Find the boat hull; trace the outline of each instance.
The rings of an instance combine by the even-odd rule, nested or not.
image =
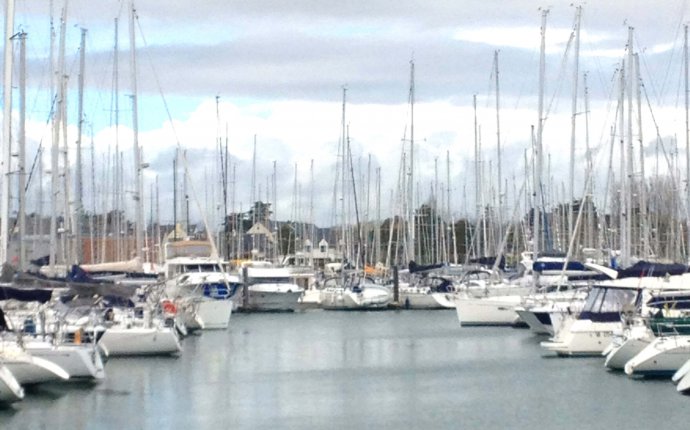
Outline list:
[[[540,312],[529,309],[521,309],[517,308],[516,312],[522,322],[528,325],[531,331],[536,334],[542,334],[553,335],[553,327],[551,323],[550,317],[548,312]]]
[[[374,310],[387,309],[392,299],[392,294],[386,287],[372,286],[368,286],[355,291],[348,288],[328,288],[321,291],[321,308],[328,310]]]
[[[565,321],[560,331],[549,341],[541,342],[541,346],[548,351],[554,352],[560,356],[600,356],[612,341],[613,333],[621,330],[621,322],[594,322],[590,320],[576,320],[572,318]]]
[[[24,391],[19,383],[9,369],[5,365],[0,365],[0,404],[7,404],[16,402],[22,400],[24,396]]]
[[[297,309],[299,305],[299,300],[303,293],[301,289],[296,291],[274,291],[263,289],[256,289],[249,286],[249,294],[247,306],[241,305],[242,310],[247,311],[289,312]]]
[[[173,355],[178,353],[182,350],[178,337],[173,328],[166,327],[162,328],[154,328],[133,327],[129,328],[115,326],[107,329],[101,338],[99,344],[108,357],[119,356],[158,355]]]
[[[43,358],[56,364],[65,370],[70,376],[70,381],[75,380],[100,380],[104,379],[105,375],[104,365],[99,351],[91,345],[58,345],[54,346],[43,342],[27,342],[25,346],[28,352],[37,357]]]
[[[605,365],[608,369],[623,371],[626,363],[642,351],[651,341],[651,339],[645,338],[628,338],[619,345],[613,346],[606,356]]]
[[[446,293],[428,292],[409,292],[400,290],[400,305],[406,309],[451,309],[455,307],[451,294]]]
[[[521,302],[522,296],[514,296],[502,296],[484,297],[480,298],[457,296],[454,300],[457,316],[461,326],[514,326],[520,321],[515,309]]]
[[[68,380],[70,376],[66,371],[56,364],[48,360],[38,357],[34,357],[27,354],[26,357],[11,358],[4,361],[4,363],[8,369],[14,376],[18,383],[23,386],[27,385],[31,385],[49,382],[64,381]]]
[[[690,358],[690,336],[678,336],[661,337],[657,338],[625,364],[625,373],[631,376],[641,376],[670,377],[684,365]]]

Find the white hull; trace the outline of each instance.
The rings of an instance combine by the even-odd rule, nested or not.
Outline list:
[[[178,338],[173,328],[166,327],[162,328],[158,328],[154,327],[150,328],[136,327],[129,328],[118,326],[114,326],[107,329],[99,341],[99,345],[109,357],[118,356],[147,355],[169,355],[178,353],[182,350]]]
[[[677,382],[677,391],[682,393],[686,393],[690,392],[690,359],[673,375],[674,382]]]
[[[610,344],[602,353],[606,358],[605,363],[606,367],[613,370],[624,370],[625,364],[640,352],[653,341],[655,337],[653,332],[645,325],[640,323],[639,321],[626,325],[622,333],[615,333]]]
[[[321,291],[321,305],[323,309],[332,310],[358,310],[381,309],[387,308],[392,299],[392,294],[388,288],[381,286],[367,285],[358,291],[342,288],[327,288]]]
[[[302,296],[302,290],[292,291],[273,291],[265,289],[259,289],[258,286],[249,286],[249,293],[248,304],[246,308],[242,305],[243,310],[258,311],[293,311],[297,309],[300,297]]]
[[[672,377],[672,381],[675,383],[679,383],[681,379],[683,379],[689,372],[690,374],[690,359],[684,363],[674,374]]]
[[[21,386],[9,369],[0,363],[0,404],[8,404],[22,400],[24,396],[24,392]]]
[[[423,291],[407,291],[401,289],[399,298],[401,306],[407,309],[451,309],[455,307],[451,294],[446,293]]]
[[[3,358],[0,354],[0,359],[14,376],[18,383],[22,386],[49,382],[64,381],[69,380],[69,374],[57,364],[39,357],[34,357],[27,354],[22,357]]]
[[[196,312],[202,326],[202,329],[224,329],[229,326],[233,305],[232,300],[202,300],[199,304]]]
[[[565,321],[560,331],[549,341],[541,342],[542,347],[561,356],[569,356],[600,355],[608,346],[612,342],[613,332],[621,330],[622,322],[596,322],[586,319],[585,320],[575,319],[571,317]]]
[[[55,363],[66,371],[70,376],[70,381],[76,379],[101,380],[105,377],[104,365],[99,350],[91,345],[52,345],[46,342],[28,341],[25,346],[28,352],[35,357],[39,357]]]
[[[625,368],[625,373],[631,376],[635,375],[644,376],[670,376],[674,373],[690,359],[690,336],[678,336],[658,337],[633,358],[626,363]]]
[[[457,295],[454,300],[457,315],[461,326],[511,326],[519,323],[519,317],[514,308],[520,305],[523,296],[498,296],[477,298]]]
[[[176,319],[184,325],[186,331],[190,331],[206,329],[226,329],[229,325],[232,311],[234,304],[232,300],[228,299],[216,299],[200,296],[189,296],[180,298],[175,301],[177,312]]]
[[[320,305],[321,295],[321,290],[312,288],[305,290],[301,297],[299,298],[298,302],[299,308],[305,309],[310,308],[319,308],[321,304]]]
[[[531,331],[536,334],[546,334],[553,335],[553,327],[550,321],[550,317],[548,324],[544,321],[540,320],[539,316],[534,312],[538,310],[531,309],[517,308],[516,312],[519,317],[521,321],[528,325]],[[548,318],[548,312],[547,315]]]
[[[628,338],[621,344],[611,347],[609,352],[606,355],[605,366],[610,369],[615,370],[624,370],[626,363],[642,351],[645,347],[649,345],[652,340],[651,338]]]

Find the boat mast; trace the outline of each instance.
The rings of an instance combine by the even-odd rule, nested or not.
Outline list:
[[[121,188],[123,181],[120,175],[120,164],[119,133],[120,129],[119,110],[119,20],[115,17],[114,26],[114,77],[114,95],[115,149],[113,161],[114,191],[113,196],[115,221],[114,219],[114,233],[116,250],[115,255],[117,261],[122,260],[122,215],[124,208],[121,195]]]
[[[621,256],[621,264],[627,268],[628,262],[627,243],[628,239],[627,234],[627,216],[626,212],[627,206],[627,192],[626,167],[627,167],[625,154],[624,117],[624,103],[625,81],[625,60],[623,60],[620,72],[620,82],[619,105],[618,109],[619,117],[619,126],[620,162],[620,181],[619,204],[619,210],[620,214],[619,223],[620,248]]]
[[[541,39],[539,75],[538,117],[537,130],[537,136],[535,148],[535,168],[534,191],[535,200],[534,203],[534,220],[533,243],[533,259],[536,260],[539,254],[540,248],[541,229],[540,222],[541,214],[542,186],[541,181],[543,156],[542,152],[543,124],[544,96],[545,68],[545,48],[546,22],[548,13],[548,9],[542,10]]]
[[[347,232],[345,207],[346,193],[346,181],[345,177],[346,155],[346,99],[347,89],[344,85],[342,88],[342,100],[341,139],[340,143],[341,159],[340,173],[341,177],[341,197],[340,201],[341,211],[340,215],[341,217],[341,247],[341,256],[346,258],[349,257],[347,250],[346,232]]]
[[[497,49],[494,53],[494,68],[496,92],[495,109],[496,107],[496,125],[497,147],[497,197],[497,209],[498,237],[503,238],[503,219],[502,215],[503,207],[502,200],[503,196],[502,183],[502,154],[501,147],[500,124],[500,99],[499,76],[499,52]]]
[[[5,17],[4,60],[4,71],[3,96],[4,104],[3,115],[2,166],[2,177],[0,178],[2,199],[0,203],[0,264],[8,263],[9,229],[10,177],[11,147],[11,119],[12,85],[13,49],[11,40],[14,32],[14,0],[6,0]]]
[[[477,97],[475,93],[473,97],[474,127],[475,167],[475,181],[476,219],[477,227],[481,226],[482,213],[482,206],[481,202],[482,192],[482,186],[481,182],[482,178],[481,169],[481,162],[480,158],[481,156],[480,143],[478,137],[477,106]],[[477,228],[475,233],[473,242],[476,247],[474,255],[477,257],[482,253],[480,252],[481,246],[481,230]]]
[[[645,156],[643,137],[642,122],[641,97],[641,79],[639,63],[639,54],[634,54],[635,83],[635,87],[637,106],[637,121],[640,165],[639,202],[640,208],[639,212],[641,233],[641,243],[640,245],[641,253],[640,257],[644,257],[650,254],[649,234],[647,214],[647,198],[646,187],[645,164],[644,160]]]
[[[575,36],[573,78],[571,114],[571,131],[570,154],[569,177],[569,190],[568,221],[567,237],[574,234],[573,226],[574,220],[575,189],[574,185],[575,171],[576,126],[577,106],[579,75],[579,61],[580,39],[580,28],[582,7],[577,5],[576,11]]]
[[[66,3],[62,10],[61,17],[61,23],[57,70],[55,70],[54,83],[56,94],[56,98],[54,106],[51,154],[51,220],[50,243],[50,253],[49,255],[51,276],[55,274],[55,266],[58,254],[58,232],[57,223],[58,209],[57,198],[59,187],[59,153],[60,129],[62,121],[64,98],[64,84],[62,86],[64,66],[64,54],[65,24],[67,12]]]
[[[26,171],[25,167],[26,161],[26,39],[27,35],[24,31],[17,35],[20,42],[20,83],[19,88],[20,92],[19,103],[19,123],[18,148],[19,152],[18,163],[18,172],[19,176],[18,185],[19,204],[18,217],[19,239],[19,269],[22,271],[26,270],[27,257],[26,240]]]
[[[415,232],[416,228],[415,211],[415,186],[414,163],[414,111],[415,93],[414,60],[410,60],[410,82],[409,93],[410,115],[410,145],[408,191],[408,208],[409,212],[408,217],[408,260],[416,260],[416,247]]]
[[[633,176],[634,172],[633,157],[633,96],[634,68],[633,45],[633,27],[629,27],[628,44],[628,61],[627,66],[628,70],[627,83],[628,115],[627,134],[626,138],[627,142],[627,149],[625,157],[626,161],[626,177],[629,181],[624,190],[626,194],[626,207],[625,211],[626,215],[625,221],[626,235],[627,240],[624,253],[626,266],[629,265],[632,254],[632,220],[633,216],[632,203],[632,188],[634,185]]]
[[[132,117],[133,139],[133,151],[135,171],[135,185],[136,189],[134,194],[135,206],[135,248],[135,256],[141,259],[144,246],[143,239],[144,220],[143,201],[143,188],[142,171],[143,167],[141,151],[138,139],[138,114],[137,83],[136,47],[135,38],[135,26],[136,12],[133,1],[130,1],[130,18],[129,27],[130,49],[131,82],[132,90]]]
[[[587,73],[583,73],[583,78],[585,113],[585,133],[586,155],[586,160],[587,170],[586,177],[591,179],[587,183],[586,193],[587,211],[588,216],[587,219],[588,224],[587,229],[587,246],[592,246],[592,244],[596,243],[595,248],[599,249],[602,245],[603,239],[598,239],[595,243],[594,232],[594,226],[595,222],[594,218],[593,193],[594,185],[593,187],[594,178],[592,178],[593,172],[593,165],[592,156],[589,139],[589,91],[587,81]]]
[[[75,192],[76,196],[75,211],[75,247],[74,251],[75,264],[83,263],[82,225],[83,211],[83,190],[82,151],[83,117],[83,99],[84,81],[85,59],[85,51],[86,29],[81,28],[80,56],[80,66],[78,80],[78,134],[76,144],[76,188]]]
[[[684,79],[685,123],[686,157],[686,193],[686,202],[687,206],[686,219],[686,261],[690,262],[690,120],[689,79],[688,38],[688,25],[684,24]]]

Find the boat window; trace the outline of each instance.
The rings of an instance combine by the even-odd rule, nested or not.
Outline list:
[[[264,284],[285,283],[291,283],[290,278],[286,277],[262,277],[260,278],[251,278],[250,280],[250,284]]]
[[[620,312],[624,305],[632,304],[636,296],[636,291],[629,289],[611,288],[606,290],[604,297],[601,304],[600,312]]]
[[[182,273],[188,273],[193,272],[191,273],[206,272],[218,272],[221,270],[217,264],[185,264],[182,269]]]
[[[603,298],[605,288],[594,287],[587,296],[585,304],[583,308],[583,312],[592,312],[599,308],[600,304],[601,298]]]

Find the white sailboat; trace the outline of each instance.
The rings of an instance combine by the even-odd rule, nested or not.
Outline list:
[[[297,309],[300,300],[305,290],[294,282],[292,272],[287,268],[273,266],[270,262],[262,261],[252,261],[244,263],[242,269],[243,277],[247,275],[243,282],[247,282],[247,289],[248,297],[239,301],[241,309],[248,311],[293,311]]]
[[[386,286],[377,284],[372,280],[359,273],[352,273],[327,279],[323,283],[324,287],[321,291],[320,301],[322,309],[331,310],[367,310],[386,309],[393,299],[392,291]]]
[[[625,364],[624,369],[626,374],[630,376],[643,376],[670,377],[682,367],[690,358],[690,336],[686,335],[677,335],[675,336],[661,336],[656,338]]]
[[[593,287],[589,292],[583,308],[579,315],[571,315],[565,321],[562,328],[548,341],[542,342],[541,346],[547,350],[563,356],[577,355],[601,355],[611,342],[615,333],[622,331],[621,311],[634,309],[636,304],[641,302],[647,291],[679,290],[686,289],[690,278],[690,274],[684,274],[665,277],[626,278],[603,282]]]
[[[174,326],[157,316],[152,314],[149,307],[137,307],[139,308],[125,310],[121,309],[113,310],[106,319],[107,328],[100,338],[98,344],[107,357],[122,356],[174,355],[180,353],[182,349],[177,332]]]
[[[233,306],[231,287],[237,288],[238,278],[226,273],[223,266],[218,258],[213,258],[211,243],[204,241],[178,241],[165,243],[165,257],[164,269],[166,295],[175,303],[179,317],[183,319],[188,330],[205,329],[223,329],[228,327]]]

